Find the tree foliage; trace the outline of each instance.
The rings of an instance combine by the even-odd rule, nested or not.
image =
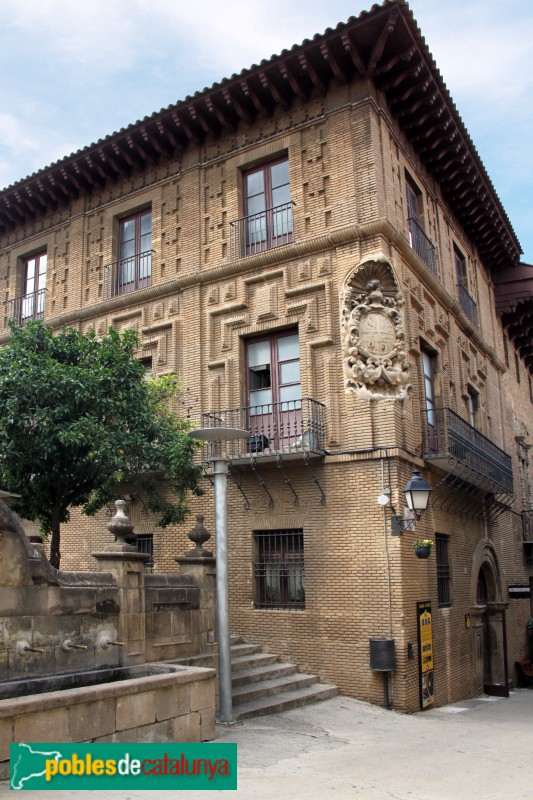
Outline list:
[[[137,341],[136,333],[130,329],[121,334],[111,328],[106,336],[97,338],[93,330],[87,336],[72,328],[64,328],[56,336],[42,321],[32,321],[22,327],[12,323],[10,343],[0,351],[0,486],[21,496],[13,507],[22,517],[39,522],[42,534],[51,534],[50,562],[59,567],[60,524],[69,521],[69,508],[81,506],[85,514],[92,515],[116,496],[120,486],[133,487],[148,508],[157,514],[161,526],[184,521],[188,491],[199,495],[200,468],[194,464],[195,442],[187,435],[188,425],[173,414],[169,407],[177,389],[177,378],[169,375],[149,382],[142,364],[134,357]]]

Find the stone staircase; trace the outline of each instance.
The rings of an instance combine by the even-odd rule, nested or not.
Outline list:
[[[240,720],[283,711],[327,699],[337,695],[337,686],[319,683],[316,675],[299,673],[295,664],[281,661],[279,655],[262,652],[260,645],[244,643],[239,636],[231,636],[231,647],[233,715],[236,720]],[[196,666],[214,666],[212,656],[204,656],[180,661],[181,664],[192,663]]]

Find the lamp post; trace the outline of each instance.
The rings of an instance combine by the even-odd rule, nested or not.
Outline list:
[[[218,666],[219,688],[219,722],[227,724],[233,723],[231,668],[231,651],[229,601],[228,531],[227,520],[227,496],[228,458],[221,456],[215,456],[211,458],[213,464],[214,478],[215,512],[216,570],[216,611],[218,642]],[[191,431],[189,435],[193,438],[206,442],[219,442],[248,438],[251,432],[242,429],[216,427],[218,428],[202,428]]]

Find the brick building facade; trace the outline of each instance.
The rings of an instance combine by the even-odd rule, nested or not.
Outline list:
[[[79,151],[0,193],[0,265],[6,303],[0,338],[7,342],[7,318],[43,318],[56,328],[67,324],[83,330],[136,327],[142,344],[138,355],[155,373],[178,372],[184,385],[178,411],[198,424],[246,427],[251,436],[229,446],[230,567],[232,628],[245,638],[280,652],[339,686],[341,692],[379,704],[383,695],[382,675],[370,669],[369,639],[394,638],[396,662],[388,684],[395,708],[415,711],[421,700],[417,602],[432,603],[435,703],[442,704],[488,691],[504,692],[516,659],[527,655],[526,621],[532,613],[527,591],[517,595],[508,586],[531,587],[533,572],[530,541],[532,406],[530,351],[497,306],[498,276],[517,269],[521,247],[405,2],[392,0],[381,6]],[[187,549],[186,526],[161,531],[134,501],[130,511],[158,570],[178,569],[173,558]],[[88,569],[105,530],[105,512],[92,520],[76,515],[63,533],[62,566]],[[402,489],[417,468],[434,488],[429,510],[402,536],[392,535],[391,514],[404,514]],[[206,496],[191,505],[213,530],[212,491],[206,481]],[[418,536],[436,541],[429,560],[418,560],[410,544]],[[380,507],[376,497],[385,493],[392,503]]]

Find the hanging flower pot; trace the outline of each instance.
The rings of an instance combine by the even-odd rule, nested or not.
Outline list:
[[[428,539],[418,539],[413,542],[413,546],[416,556],[421,559],[428,559],[431,553],[431,548],[433,544],[433,541]]]

